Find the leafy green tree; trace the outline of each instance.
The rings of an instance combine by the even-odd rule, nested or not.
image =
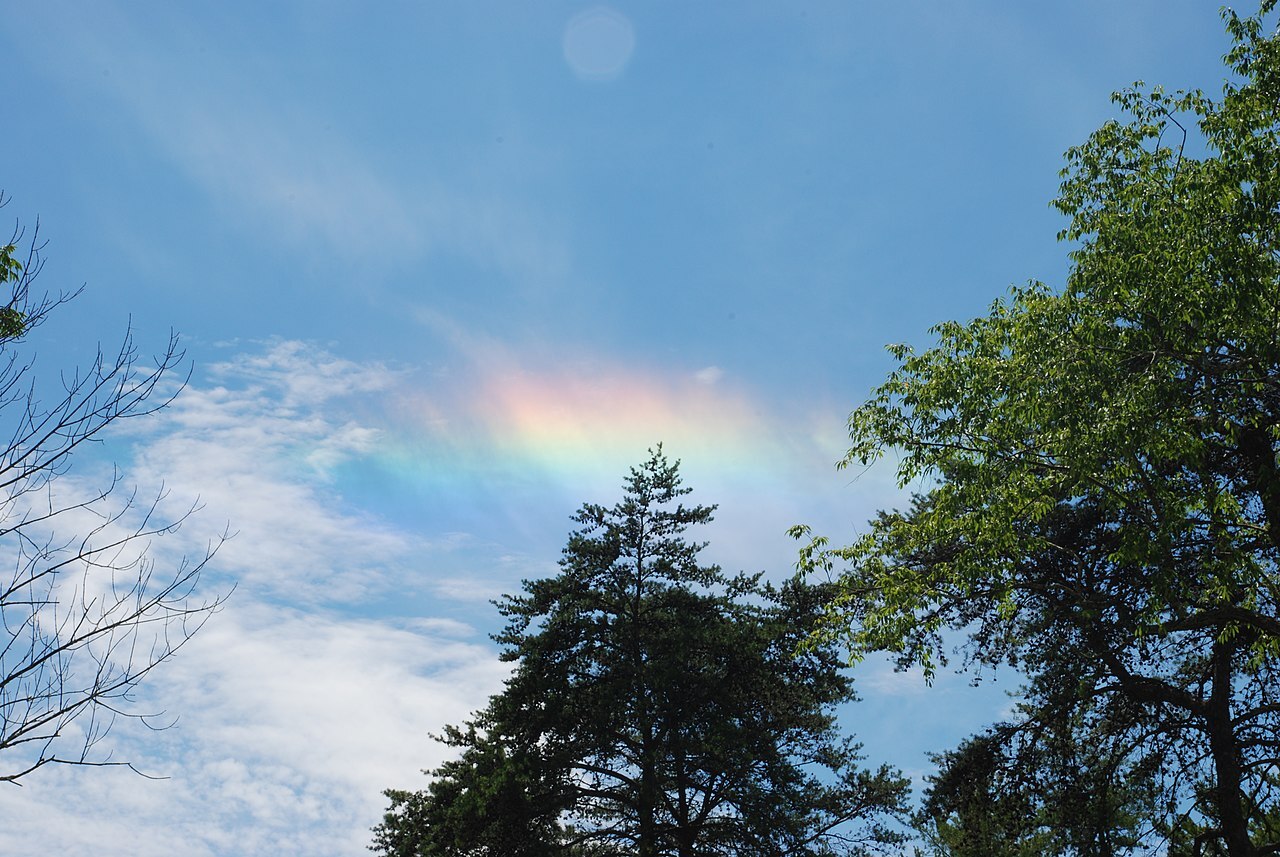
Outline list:
[[[506,597],[499,605],[509,624],[497,638],[515,668],[505,687],[466,727],[449,729],[443,739],[462,754],[435,771],[425,792],[389,792],[392,808],[375,832],[374,850],[387,855],[657,855],[761,857],[852,854],[900,839],[882,823],[904,813],[907,782],[887,769],[859,769],[857,747],[836,732],[833,708],[852,699],[852,685],[838,654],[827,644],[800,649],[832,593],[795,583],[776,588],[761,584],[759,576],[729,575],[697,561],[702,544],[686,540],[687,528],[711,521],[712,507],[684,505],[677,463],[668,462],[660,447],[626,480],[624,500],[612,507],[583,505],[555,577],[525,583],[523,595]]]
[[[1035,715],[1014,723],[1000,723],[962,743],[957,749],[932,757],[939,770],[932,777],[916,822],[937,853],[946,857],[1035,857],[1046,854],[1076,855],[1080,857],[1114,857],[1140,849],[1157,807],[1152,772],[1142,758],[1132,759],[1129,747],[1109,740],[1100,721],[1084,722],[1080,715],[1055,718],[1042,711],[1026,712]]]
[[[0,340],[7,340],[17,338],[26,330],[25,313],[17,307],[24,301],[24,295],[19,293],[23,282],[24,267],[18,257],[18,245],[11,241],[8,245],[0,246],[0,286],[13,283],[17,286],[7,304],[0,308]]]
[[[1034,800],[1015,772],[1008,769],[1002,747],[994,736],[982,735],[968,740],[955,750],[931,757],[940,770],[932,778],[916,821],[935,853],[944,857],[1032,857],[1047,852],[1047,835],[1038,818]]]
[[[845,568],[827,632],[843,636],[857,654],[883,649],[932,670],[946,659],[940,635],[949,628],[964,635],[971,661],[1016,663],[1030,678],[1028,718],[1040,710],[1098,727],[1107,747],[1150,770],[1164,809],[1153,830],[1195,825],[1201,842],[1233,857],[1275,853],[1280,843],[1264,819],[1275,810],[1280,759],[1280,361],[1280,46],[1272,20],[1275,0],[1267,0],[1252,18],[1223,12],[1234,43],[1226,58],[1233,75],[1220,98],[1136,87],[1115,97],[1129,119],[1107,124],[1069,153],[1057,205],[1071,220],[1062,237],[1075,243],[1069,277],[1060,292],[1033,282],[994,304],[986,317],[934,327],[938,343],[922,353],[894,345],[898,368],[850,418],[848,465],[865,465],[894,449],[901,485],[923,484],[926,493],[910,510],[882,515],[856,543],[833,551],[821,537],[808,542],[800,559],[811,568]],[[1081,725],[1082,746],[1096,732]]]

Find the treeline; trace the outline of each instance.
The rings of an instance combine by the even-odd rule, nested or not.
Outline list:
[[[904,509],[881,512],[858,541],[840,548],[798,527],[802,576],[780,587],[701,565],[685,529],[710,519],[709,507],[684,507],[677,470],[659,451],[632,473],[618,506],[583,506],[557,575],[502,601],[504,658],[516,664],[506,688],[469,722],[445,734],[460,756],[434,772],[426,791],[396,793],[372,849],[390,855],[851,855],[877,850],[938,855],[1132,855],[1255,857],[1280,852],[1280,181],[1280,47],[1271,0],[1250,18],[1223,11],[1231,41],[1222,96],[1135,87],[1114,98],[1125,114],[1068,152],[1057,206],[1068,218],[1071,270],[1060,290],[1035,282],[1014,289],[974,322],[939,324],[931,349],[891,348],[898,366],[851,417],[848,465],[864,466],[892,451],[902,485],[929,485]],[[852,692],[843,660],[890,652],[901,666],[1012,665],[1026,680],[1014,715],[935,758],[937,770],[915,808],[897,772],[863,768],[856,744],[837,733],[833,712]]]

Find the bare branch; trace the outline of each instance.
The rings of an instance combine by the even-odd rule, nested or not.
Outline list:
[[[84,445],[101,442],[105,430],[120,420],[151,415],[171,403],[190,377],[179,373],[185,357],[174,334],[151,365],[142,364],[131,328],[113,353],[99,349],[89,370],[63,375],[61,391],[46,405],[37,386],[32,359],[22,355],[23,339],[55,309],[80,291],[33,298],[30,286],[44,264],[38,223],[27,240],[21,225],[0,253],[0,285],[10,293],[0,296],[0,439],[0,527],[0,568],[7,564],[12,572],[0,578],[0,781],[15,783],[46,765],[135,767],[127,761],[116,761],[98,748],[118,718],[135,718],[151,728],[156,712],[139,712],[133,706],[135,689],[151,671],[174,655],[224,603],[226,595],[202,597],[196,595],[199,579],[228,533],[213,539],[198,556],[186,556],[162,574],[152,553],[153,541],[177,532],[198,509],[198,503],[172,518],[164,515],[165,487],[144,502],[135,489],[121,496],[123,477],[117,469],[97,491],[59,481]],[[21,244],[26,246],[25,261],[17,261]]]

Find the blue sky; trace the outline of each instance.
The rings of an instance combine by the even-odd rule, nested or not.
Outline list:
[[[155,550],[162,560],[196,549],[228,524],[237,532],[206,579],[211,590],[238,586],[226,609],[148,685],[140,702],[181,716],[177,728],[152,734],[123,723],[110,740],[115,753],[169,779],[151,782],[117,770],[48,770],[0,797],[0,853],[361,854],[388,787],[416,787],[442,754],[425,736],[461,719],[501,685],[488,599],[551,572],[579,503],[613,501],[626,468],[663,440],[702,502],[721,504],[707,556],[729,568],[789,574],[795,551],[783,531],[801,520],[841,541],[899,496],[890,472],[836,473],[845,417],[889,368],[886,342],[928,343],[931,323],[978,314],[1010,285],[1034,278],[1059,284],[1067,267],[1051,201],[1063,152],[1115,113],[1108,93],[1137,79],[1218,91],[1226,40],[1211,2],[964,3],[348,3],[291,3],[3,3],[0,64],[7,85],[0,184],[12,201],[2,214],[47,238],[44,288],[88,288],[25,344],[47,370],[83,364],[132,325],[143,348],[157,349],[177,329],[195,369],[189,387],[169,411],[115,432],[108,445],[77,462],[71,485],[92,485],[112,460],[145,492],[165,484],[174,509],[200,498],[201,515]],[[864,699],[847,717],[871,757],[923,775],[926,750],[942,750],[1002,710],[1007,685],[970,690],[965,678],[943,677],[935,689],[871,663],[858,672]]]

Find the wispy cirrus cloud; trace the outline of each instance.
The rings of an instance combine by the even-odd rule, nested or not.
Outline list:
[[[409,167],[371,159],[341,103],[314,98],[308,109],[279,95],[295,88],[290,69],[269,56],[241,55],[232,31],[220,42],[203,30],[228,24],[207,10],[166,6],[147,18],[129,18],[105,3],[91,8],[53,3],[41,13],[28,38],[16,46],[47,74],[97,91],[104,122],[129,125],[221,209],[226,222],[245,224],[249,233],[342,260],[347,266],[402,262],[437,253],[461,256],[482,269],[498,271],[516,283],[544,282],[562,277],[571,263],[567,245],[551,226],[547,211],[527,204],[517,196],[418,159]],[[475,176],[484,176],[483,155],[476,152]]]
[[[602,459],[582,445],[616,431],[642,445],[673,431],[670,454],[685,457],[695,502],[721,502],[708,559],[735,569],[790,573],[784,529],[814,500],[813,469],[827,473],[830,438],[792,428],[750,390],[721,379],[709,386],[693,367],[671,373],[598,359],[562,364],[494,346],[449,375],[424,377],[403,368],[349,360],[307,343],[275,341],[239,350],[204,370],[170,407],[114,439],[128,445],[122,464],[143,495],[167,489],[164,511],[179,515],[198,499],[203,508],[186,527],[152,546],[160,565],[200,551],[226,520],[237,534],[218,551],[205,583],[213,593],[238,585],[226,606],[177,656],[149,678],[138,704],[178,723],[160,734],[123,720],[108,742],[116,757],[170,779],[159,783],[110,772],[55,771],[32,782],[19,801],[0,806],[0,853],[18,852],[35,840],[52,850],[131,856],[174,853],[236,855],[356,853],[384,807],[382,788],[421,786],[418,769],[435,767],[448,752],[427,736],[463,719],[499,688],[507,670],[484,635],[497,621],[486,601],[516,589],[521,578],[552,575],[574,504],[613,501],[628,463],[617,444],[605,443]],[[401,502],[424,503],[441,514],[416,527],[397,522],[393,514]],[[435,432],[451,442],[407,453],[406,442]],[[583,455],[595,455],[608,472],[582,471]],[[413,464],[423,484],[394,487]],[[425,401],[437,418],[406,422]],[[362,500],[347,498],[366,479]]]
[[[449,751],[429,738],[446,723],[459,722],[499,687],[507,669],[476,639],[456,639],[457,628],[405,628],[382,622],[282,611],[236,598],[147,687],[141,704],[163,705],[177,721],[173,728],[157,733],[123,720],[109,739],[119,759],[132,759],[147,775],[167,777],[155,782],[124,770],[77,771],[52,769],[31,780],[0,809],[0,853],[25,853],[35,841],[52,853],[151,856],[174,854],[321,855],[362,852],[385,804],[381,789],[422,787],[421,769],[439,765]]]
[[[359,853],[383,807],[382,788],[420,786],[419,769],[436,766],[449,752],[428,736],[463,719],[498,688],[507,670],[481,632],[457,616],[407,616],[378,607],[380,596],[401,590],[457,545],[447,537],[437,543],[344,502],[331,475],[336,464],[363,455],[381,430],[354,417],[356,400],[384,393],[399,375],[381,364],[346,361],[300,342],[275,342],[212,366],[168,408],[112,441],[135,451],[120,462],[141,496],[167,491],[163,511],[181,514],[198,494],[203,507],[181,530],[153,541],[158,574],[185,554],[198,554],[225,519],[239,532],[220,549],[203,582],[206,595],[237,587],[228,602],[174,658],[148,677],[131,711],[152,714],[147,724],[174,726],[156,733],[140,721],[121,719],[99,750],[166,780],[151,781],[123,770],[44,769],[0,807],[0,853],[27,853],[34,842],[51,851],[108,855],[221,854],[254,855]]]
[[[422,536],[398,530],[365,511],[348,506],[328,485],[333,468],[342,461],[364,454],[377,439],[380,428],[358,422],[342,405],[360,397],[379,394],[394,382],[397,372],[379,364],[357,364],[295,342],[275,342],[258,353],[241,354],[208,369],[208,381],[190,385],[171,406],[136,428],[137,453],[129,474],[142,485],[168,485],[168,510],[172,515],[198,499],[201,521],[226,521],[235,535],[219,549],[217,569],[259,597],[270,595],[294,603],[330,603],[350,601],[391,586],[409,559],[430,551]]]

